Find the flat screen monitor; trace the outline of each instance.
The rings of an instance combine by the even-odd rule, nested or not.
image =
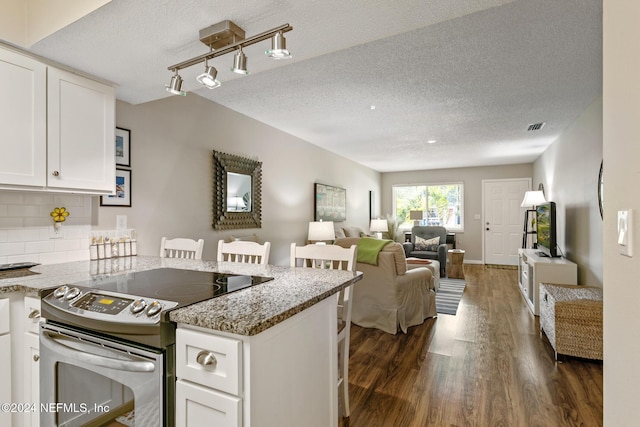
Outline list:
[[[556,224],[556,206],[555,202],[548,202],[536,206],[536,228],[538,255],[553,257],[557,257]]]

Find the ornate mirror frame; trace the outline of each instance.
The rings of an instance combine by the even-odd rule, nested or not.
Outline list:
[[[252,228],[261,228],[261,168],[262,162],[213,150],[213,228],[219,230],[226,230]],[[229,172],[252,176],[251,193],[251,211],[244,212],[228,211],[227,206],[227,176]]]

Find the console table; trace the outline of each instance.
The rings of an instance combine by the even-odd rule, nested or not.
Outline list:
[[[540,316],[540,308],[539,285],[541,282],[548,283],[572,285],[577,285],[577,265],[567,259],[557,257],[555,258],[540,256],[536,250],[532,249],[518,249],[518,280],[519,288],[527,305],[534,315]]]

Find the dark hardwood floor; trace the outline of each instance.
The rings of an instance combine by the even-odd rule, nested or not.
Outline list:
[[[555,362],[553,350],[546,338],[540,336],[539,319],[530,313],[517,289],[517,271],[486,268],[480,265],[465,265],[467,285],[456,316],[441,315],[409,330],[407,334],[391,335],[375,329],[365,329],[352,324],[349,378],[351,417],[339,420],[342,427],[479,426],[601,426],[603,422],[603,367],[601,362],[566,357],[562,362]]]

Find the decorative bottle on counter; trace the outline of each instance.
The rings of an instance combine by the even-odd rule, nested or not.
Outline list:
[[[132,230],[131,235],[131,255],[133,256],[137,256],[137,246],[136,235],[135,230]]]
[[[111,242],[109,238],[105,238],[104,241],[104,249],[105,255],[104,257],[108,259],[112,257],[112,247]]]
[[[95,237],[92,237],[90,247],[89,245],[90,253],[90,260],[97,260],[98,258],[98,251]]]
[[[104,259],[105,257],[105,253],[103,239],[102,237],[99,237],[97,243],[98,260],[99,259]]]

